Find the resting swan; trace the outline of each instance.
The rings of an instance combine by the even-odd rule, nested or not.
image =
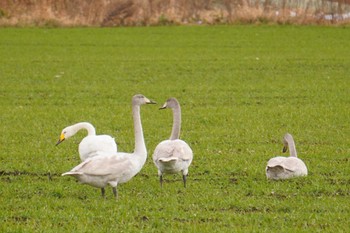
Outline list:
[[[139,94],[132,97],[132,109],[134,125],[135,141],[135,148],[133,153],[126,153],[120,152],[104,156],[98,156],[90,158],[75,167],[70,171],[61,175],[64,176],[68,175],[74,177],[80,181],[81,183],[90,185],[94,187],[101,188],[103,198],[105,194],[104,188],[109,184],[113,187],[113,193],[116,199],[118,197],[117,186],[120,183],[124,183],[128,181],[138,173],[142,168],[147,158],[147,152],[143,134],[140,113],[140,106],[144,104],[154,104],[154,102],[142,95]]]
[[[266,169],[266,175],[268,179],[272,179],[276,180],[283,179],[288,179],[294,177],[302,176],[306,176],[308,172],[305,163],[301,159],[297,158],[297,154],[293,138],[291,134],[287,133],[284,137],[283,144],[284,142],[283,152],[286,152],[288,147],[290,152],[290,157],[286,157],[278,156],[270,159],[267,164]]]
[[[96,135],[96,131],[94,127],[91,123],[85,122],[81,122],[67,127],[62,130],[60,137],[56,145],[73,136],[80,130],[83,129],[87,130],[88,134],[80,143],[78,148],[81,161],[84,161],[89,158],[106,153],[117,153],[117,145],[115,141],[111,136],[107,135]]]
[[[192,161],[193,157],[193,153],[191,149],[188,144],[184,141],[179,139],[181,126],[181,110],[179,102],[174,98],[169,98],[166,102],[160,109],[171,108],[173,111],[173,123],[172,132],[169,140],[165,140],[159,143],[155,149],[153,156],[153,161],[158,169],[158,174],[160,178],[160,184],[162,187],[163,179],[163,174],[172,174],[182,172],[183,177],[184,187],[186,187],[186,178],[188,174],[188,169]]]

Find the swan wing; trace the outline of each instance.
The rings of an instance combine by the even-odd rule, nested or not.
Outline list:
[[[174,140],[173,144],[174,148],[173,156],[186,161],[189,160],[190,162],[193,158],[193,154],[192,150],[186,142],[182,140],[178,139],[179,140]]]
[[[154,161],[158,161],[159,159],[166,160],[179,160],[177,159],[186,160],[192,160],[193,156],[193,153],[191,149],[186,142],[185,142],[181,140],[165,140],[158,144],[155,150],[153,155],[153,159]]]
[[[124,156],[117,156],[113,155],[111,156],[99,156],[88,159],[84,161],[77,166],[73,168],[70,172],[74,172],[76,174],[83,174],[93,176],[102,176],[113,175],[117,177],[120,177],[124,175],[124,173],[131,169],[132,165],[129,158],[128,158]]]
[[[304,176],[308,174],[307,168],[303,161],[298,158],[294,157],[283,157],[279,156],[273,158],[269,160],[266,169],[266,174],[268,178],[273,179],[287,179],[298,176]]]
[[[277,156],[279,157],[275,157],[269,160],[267,164],[267,167],[274,167],[278,166],[283,167],[283,168],[292,172],[305,167],[305,165],[303,161],[298,158],[294,157],[287,157]]]
[[[307,173],[307,169],[305,163],[300,159],[296,157],[289,157],[284,161],[283,166],[284,168],[288,170],[293,172],[297,172],[299,171],[303,173]]]
[[[112,153],[116,153],[117,151],[117,145],[115,142],[114,138],[108,135],[91,135],[93,136],[88,136],[83,139],[79,145],[79,152],[81,160],[83,161],[89,158],[99,155],[100,152]]]
[[[274,157],[270,159],[267,163],[267,167],[283,166],[284,162],[286,159],[286,157],[278,156],[276,157]]]

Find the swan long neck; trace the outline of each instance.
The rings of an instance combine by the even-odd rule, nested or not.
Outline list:
[[[74,127],[76,131],[77,132],[82,129],[86,129],[88,133],[88,136],[95,135],[96,135],[96,131],[92,124],[91,124],[87,122],[80,122],[82,123],[78,123],[74,125]]]
[[[170,139],[171,140],[179,139],[180,135],[181,125],[181,109],[179,104],[172,109],[173,111],[173,125],[171,134]]]
[[[145,158],[147,155],[147,150],[145,144],[143,133],[142,124],[141,125],[140,106],[138,105],[133,105],[132,108],[134,124],[135,143],[135,145],[134,154],[141,155],[146,155]]]
[[[288,141],[288,145],[290,153],[290,156],[293,157],[297,157],[297,154],[295,144],[293,139]]]

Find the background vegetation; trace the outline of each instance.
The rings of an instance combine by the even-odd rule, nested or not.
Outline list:
[[[141,0],[101,0],[97,1],[75,0],[2,0],[0,3],[0,25],[12,25],[23,26],[34,25],[55,27],[60,26],[99,26],[150,25],[195,24],[266,24],[270,23],[277,24],[348,24],[350,19],[350,0]]]
[[[0,168],[1,232],[233,232],[347,232],[350,215],[349,122],[350,30],[340,27],[250,26],[226,26],[204,27],[172,27],[81,29],[31,29],[1,28],[0,33],[0,146]],[[77,184],[73,178],[59,176],[79,163],[77,146],[86,133],[82,132],[56,147],[59,134],[65,126],[82,121],[88,121],[95,125],[98,133],[114,135],[120,151],[132,151],[134,144],[131,113],[131,96],[141,93],[158,102],[158,106],[142,106],[142,120],[149,157],[141,173],[126,184],[119,186],[119,201],[114,201],[110,188],[106,200],[101,199],[99,189]],[[177,97],[182,105],[183,115],[182,138],[190,144],[195,156],[190,171],[187,189],[183,188],[180,175],[166,176],[164,187],[160,188],[156,169],[150,158],[156,145],[170,135],[172,118],[171,111],[158,111],[158,107],[170,96]],[[309,168],[309,177],[281,182],[266,181],[265,166],[268,159],[281,153],[283,136],[287,131],[294,136],[299,154]]]

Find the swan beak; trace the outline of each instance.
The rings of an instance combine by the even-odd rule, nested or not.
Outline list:
[[[167,103],[165,103],[161,108],[160,106],[159,110],[166,109],[167,107]]]
[[[283,152],[284,154],[287,150],[287,146],[284,146],[283,148]]]
[[[59,139],[57,143],[56,142],[56,147],[58,145],[65,140],[65,135],[63,134],[61,134]]]
[[[152,100],[146,98],[146,104],[156,104],[156,102]]]

